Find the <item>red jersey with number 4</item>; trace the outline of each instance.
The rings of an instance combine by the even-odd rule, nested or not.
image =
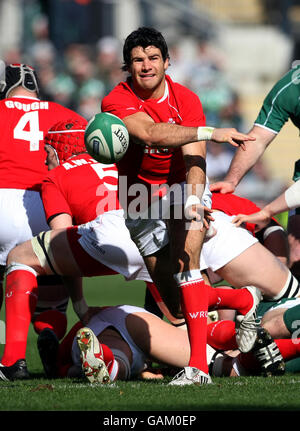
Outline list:
[[[86,153],[71,157],[61,165],[50,171],[42,183],[42,197],[47,221],[54,216],[62,213],[66,213],[72,216],[74,225],[82,224],[93,220],[99,215],[109,210],[121,209],[119,203],[117,196],[118,172],[115,165],[100,164]]]
[[[41,181],[48,172],[45,165],[46,153],[44,150],[44,136],[55,123],[62,120],[66,120],[79,116],[75,112],[54,102],[44,101],[31,97],[13,97],[0,101],[0,128],[1,132],[0,143],[0,188],[11,188],[20,189],[39,190]]]
[[[155,123],[169,123],[192,127],[205,126],[205,117],[203,112],[201,103],[197,95],[182,85],[173,82],[169,76],[166,76],[166,86],[164,95],[159,99],[152,99],[142,100],[133,91],[130,78],[125,82],[120,83],[103,99],[101,108],[103,112],[109,112],[117,116],[122,119],[138,112],[144,112],[150,116]],[[126,175],[128,186],[135,183],[140,182],[147,185],[154,184],[168,184],[179,183],[185,180],[186,171],[183,159],[181,148],[152,148],[134,143],[131,139],[129,147],[125,155],[118,164],[119,176]]]

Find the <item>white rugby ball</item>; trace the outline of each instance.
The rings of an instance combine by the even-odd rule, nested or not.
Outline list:
[[[99,113],[92,117],[86,126],[84,138],[87,151],[94,159],[101,163],[110,164],[117,162],[123,157],[127,150],[129,143],[129,136],[128,131],[123,121],[118,117],[110,113],[102,112],[104,113]]]

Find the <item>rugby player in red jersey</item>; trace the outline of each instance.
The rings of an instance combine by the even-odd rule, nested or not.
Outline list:
[[[144,259],[152,278],[172,313],[177,314],[181,302],[181,310],[187,321],[191,346],[191,356],[189,364],[180,377],[173,380],[171,384],[203,384],[210,383],[206,358],[206,326],[208,293],[199,268],[200,251],[206,231],[202,223],[200,213],[203,209],[202,205],[210,207],[210,197],[205,172],[206,140],[212,140],[220,143],[227,142],[236,146],[251,138],[232,129],[216,129],[205,126],[205,116],[198,96],[187,88],[173,81],[166,73],[169,63],[168,47],[161,33],[154,29],[144,27],[132,32],[127,38],[123,48],[124,68],[130,75],[127,80],[118,84],[102,101],[102,110],[116,115],[123,120],[130,134],[130,143],[128,151],[118,165],[119,173],[119,192],[121,203],[126,213],[126,224]],[[171,213],[177,207],[183,210],[181,216],[170,215],[167,220],[169,235],[163,218],[144,215],[157,198],[157,186],[183,185],[186,180],[187,199],[182,199],[182,194],[172,201],[169,208]],[[130,195],[137,184],[147,193],[141,205],[145,211],[142,218],[134,211]],[[194,311],[199,318],[193,320]],[[186,229],[186,223],[191,227]],[[170,251],[168,244],[170,238]]]
[[[45,164],[44,136],[52,124],[59,120],[78,116],[73,111],[57,103],[39,99],[39,87],[37,74],[31,66],[23,64],[12,64],[5,66],[2,61],[4,75],[1,79],[0,104],[0,124],[1,128],[0,149],[1,174],[0,179],[0,303],[0,308],[2,303],[2,279],[8,253],[14,246],[23,242],[43,230],[48,229],[40,196],[40,184],[47,171]],[[61,283],[60,278],[48,278],[39,278],[39,284],[54,284]]]
[[[8,252],[16,245],[23,242],[43,230],[48,229],[39,192],[41,182],[47,172],[45,164],[44,136],[52,125],[60,119],[65,119],[71,116],[76,117],[76,113],[54,102],[40,100],[38,96],[39,92],[38,78],[34,69],[28,65],[20,64],[12,64],[5,67],[5,80],[0,97],[0,124],[1,128],[0,149],[1,172],[0,185],[0,266],[4,269]],[[2,285],[0,290],[2,295]]]

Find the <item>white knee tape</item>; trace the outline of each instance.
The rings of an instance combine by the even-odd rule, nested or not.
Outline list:
[[[291,298],[296,297],[299,293],[300,288],[298,280],[293,276],[291,272],[290,271],[286,282],[285,285],[281,291],[275,296],[269,299],[269,298],[266,300],[276,301],[280,300],[284,298]]]
[[[27,265],[15,262],[12,262],[11,264],[6,267],[6,272],[5,270],[6,275],[7,275],[12,272],[18,270],[23,270],[27,271],[31,273],[35,276],[37,276],[38,275],[36,271],[32,268]]]
[[[284,231],[283,227],[282,227],[278,225],[279,226],[271,226],[265,229],[263,235],[263,240],[265,241],[268,236],[272,233],[279,230]]]

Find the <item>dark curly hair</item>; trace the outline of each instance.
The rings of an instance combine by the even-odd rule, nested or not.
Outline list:
[[[154,46],[160,49],[162,56],[164,61],[170,58],[167,44],[162,34],[157,30],[153,28],[149,27],[140,27],[127,36],[123,48],[123,63],[122,70],[126,72],[129,68],[131,63],[131,53],[132,49],[138,46],[145,48],[149,46]]]

